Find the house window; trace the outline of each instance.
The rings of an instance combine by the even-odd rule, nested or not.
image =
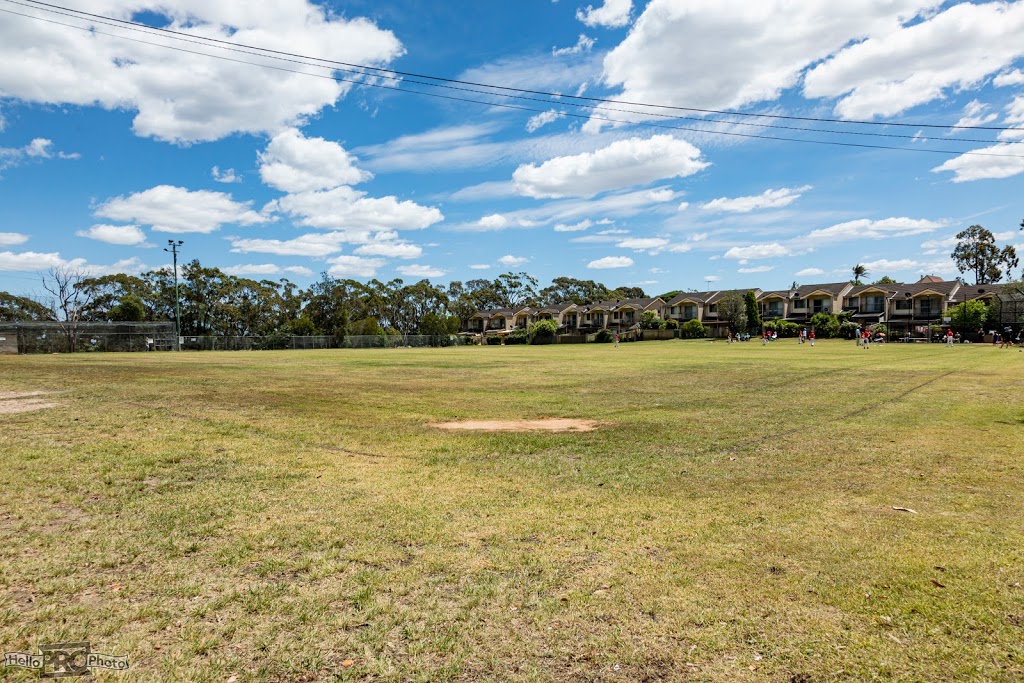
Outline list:
[[[865,312],[872,313],[879,313],[883,311],[884,305],[884,296],[870,296],[866,298]]]
[[[812,310],[814,314],[825,312],[829,312],[830,308],[828,299],[814,299],[812,302]]]
[[[931,317],[934,309],[937,313],[937,307],[933,307],[933,299],[929,298],[920,300],[920,315],[923,317]]]
[[[792,308],[800,310],[806,310],[807,306],[806,304],[806,300],[802,299],[793,299],[792,304]]]
[[[712,304],[708,305],[708,313],[711,314],[717,314],[718,310],[718,305],[716,304]]]
[[[902,300],[895,300],[895,310],[905,312],[911,310],[912,306],[912,301],[904,299]]]
[[[693,305],[687,305],[683,307],[683,317],[687,319],[691,319],[696,317],[696,307]]]
[[[782,302],[778,301],[770,301],[768,304],[768,316],[779,317],[782,315]]]

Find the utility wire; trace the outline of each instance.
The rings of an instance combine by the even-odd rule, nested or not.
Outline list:
[[[232,58],[100,31],[93,28],[80,26],[0,8],[2,12],[88,32],[161,48],[237,63],[307,76],[407,93],[416,94],[441,99],[479,104],[487,106],[539,113],[544,113],[549,110],[497,102],[490,102],[461,97],[451,96],[371,82],[364,79],[349,79]],[[965,155],[1010,158],[1024,158],[1024,155],[958,150],[914,148],[814,139],[764,135],[678,126],[648,122],[631,121],[587,114],[576,114],[562,111],[563,116],[590,120],[594,119],[608,122],[725,136],[869,149],[939,154],[956,156]],[[834,131],[800,128],[807,131],[829,134],[839,132]],[[988,144],[999,144],[995,141],[978,141]],[[735,125],[751,125],[741,122],[731,122]],[[270,56],[256,54],[263,57],[278,59]],[[729,123],[721,120],[716,123]]]
[[[610,104],[617,104],[723,115],[795,120],[850,125],[891,126],[918,128],[1006,131],[1024,131],[1024,128],[989,126],[966,126],[943,124],[900,122],[887,122],[757,113],[655,104],[577,95],[570,95],[537,90],[511,87],[389,69],[320,58],[201,36],[127,20],[118,19],[86,12],[36,0],[27,0],[30,5],[20,2],[14,3],[34,7],[44,11],[59,10],[129,26],[139,27],[175,35],[200,38],[204,41],[280,55],[371,71],[447,83],[474,86],[519,93]],[[4,0],[11,3],[15,0]]]
[[[171,38],[183,42],[313,67],[348,73],[355,75],[453,90],[488,96],[513,98],[521,100],[539,102],[552,106],[567,106],[607,112],[625,113],[674,120],[704,123],[724,123],[730,125],[834,134],[916,140],[920,139],[920,135],[911,135],[861,131],[822,129],[803,126],[793,126],[735,121],[705,117],[690,117],[671,114],[617,108],[581,102],[557,101],[524,95],[488,92],[475,89],[394,76],[371,74],[364,71],[334,67],[302,60],[269,55],[253,50],[209,44],[201,41],[209,39],[199,37],[189,38],[175,37],[191,35],[172,31],[174,37],[159,33],[165,29],[142,30],[135,24],[124,26],[109,21],[86,19],[73,14],[55,10],[42,10],[76,19],[96,23],[149,35]],[[963,143],[998,144],[998,140],[966,138],[955,138],[950,142]],[[41,17],[7,11],[14,14],[43,21],[51,21]],[[127,39],[125,36],[94,30],[97,34]],[[7,2],[25,7],[34,7],[18,0],[6,0]],[[305,60],[323,61],[310,57]],[[70,26],[59,22],[50,22],[65,26]],[[82,26],[72,26],[83,30]],[[160,47],[170,47],[161,43]]]

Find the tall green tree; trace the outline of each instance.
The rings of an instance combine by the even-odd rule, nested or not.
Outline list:
[[[591,280],[583,280],[567,277],[558,277],[553,279],[552,284],[540,291],[539,296],[542,305],[552,305],[569,302],[579,305],[591,304],[603,300],[614,298],[611,291],[604,285]]]
[[[958,243],[951,255],[961,273],[973,273],[976,285],[999,282],[1005,275],[1010,278],[1012,269],[1018,265],[1019,261],[1014,247],[1008,245],[1000,249],[996,244],[994,235],[988,230],[979,225],[973,225],[957,234]]]
[[[717,303],[718,309],[718,319],[727,323],[730,329],[734,332],[742,331],[747,329],[747,322],[744,299],[736,292],[729,292],[722,297]]]
[[[866,266],[858,263],[852,268],[853,278],[852,284],[857,285],[862,285],[862,279],[867,277],[870,274]]]
[[[538,281],[526,272],[513,273],[509,272],[498,276],[493,284],[493,289],[500,302],[499,306],[505,308],[515,308],[525,306],[536,306],[539,301],[537,289]]]
[[[756,297],[756,293],[752,290],[748,290],[744,296],[744,310],[747,323],[747,329],[752,332],[760,329],[762,323],[759,308]]]
[[[50,308],[29,298],[0,291],[0,321],[51,321],[55,319],[53,312]]]

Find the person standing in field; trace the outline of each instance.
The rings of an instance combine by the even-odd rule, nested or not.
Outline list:
[[[855,330],[855,338],[857,346],[861,346],[863,337],[862,330],[858,324]]]
[[[946,335],[946,344],[948,348],[953,348],[954,337],[952,329],[948,327]]]
[[[865,350],[867,350],[870,348],[871,336],[871,330],[866,327],[862,333],[862,344]]]
[[[731,331],[731,330],[728,332],[727,343],[730,344],[733,342],[733,335]]]
[[[614,335],[614,347],[618,349],[619,343],[619,335],[617,331]]]
[[[810,345],[813,347],[815,343],[815,339],[816,337],[814,328],[811,328],[809,335]]]

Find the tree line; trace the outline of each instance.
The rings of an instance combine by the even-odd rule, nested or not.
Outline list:
[[[166,267],[139,275],[117,274],[92,277],[68,267],[54,268],[41,280],[51,304],[0,291],[0,320],[81,322],[102,321],[117,322],[174,321],[176,300],[180,308],[182,335],[267,336],[274,334],[344,336],[370,334],[454,335],[477,310],[572,303],[583,305],[605,300],[644,298],[647,294],[639,287],[610,288],[596,281],[557,276],[547,287],[540,288],[537,279],[524,272],[500,274],[497,278],[454,281],[444,287],[425,280],[407,284],[402,279],[358,281],[333,277],[326,272],[306,290],[287,280],[252,279],[234,276],[194,260],[181,266],[177,298],[172,270]],[[973,275],[976,284],[999,282],[1020,264],[1013,246],[998,247],[993,233],[974,224],[957,235],[958,243],[951,255],[961,273]],[[755,327],[760,324],[757,305],[750,295],[733,294],[719,301],[719,318]],[[854,282],[859,284],[868,270],[859,264],[853,268]],[[667,301],[681,292],[677,290],[658,295]],[[894,282],[885,276],[875,283]]]
[[[364,282],[324,275],[305,290],[288,280],[253,279],[230,275],[215,267],[207,267],[194,260],[180,267],[177,299],[172,269],[166,267],[136,276],[125,274],[89,276],[68,268],[54,268],[41,279],[50,304],[0,291],[0,320],[19,321],[104,322],[174,321],[176,299],[179,305],[182,335],[265,336],[276,334],[334,336],[388,334],[447,335],[457,333],[475,312],[486,309],[547,305],[571,301],[582,305],[601,300],[645,297],[643,289],[632,287],[614,289],[597,282],[566,277],[555,278],[548,287],[540,288],[537,279],[526,273],[504,273],[493,279],[456,280],[444,287],[425,279],[408,284],[400,278],[385,282],[375,279]]]

